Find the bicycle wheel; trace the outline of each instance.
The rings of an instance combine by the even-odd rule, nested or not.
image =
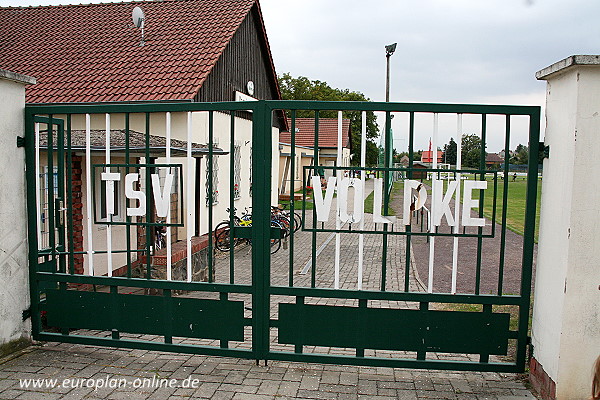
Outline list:
[[[226,252],[230,251],[234,247],[236,243],[235,238],[232,246],[231,247],[230,234],[230,230],[228,226],[215,234],[215,246],[219,251]]]
[[[279,224],[284,232],[283,233],[283,237],[288,237],[290,233],[290,221],[288,217],[284,215],[280,214],[272,216],[272,222],[275,222]]]
[[[270,239],[270,254],[274,254],[275,253],[280,249],[281,245],[281,238],[277,238],[273,239],[274,238]],[[280,224],[275,221],[271,221],[271,227],[273,227],[282,228]]]
[[[302,224],[302,217],[296,212],[295,211],[293,215],[294,219],[294,232],[296,232],[301,228]]]

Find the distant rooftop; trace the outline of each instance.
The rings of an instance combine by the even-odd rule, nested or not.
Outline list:
[[[338,118],[319,118],[318,143],[320,148],[338,148]],[[315,131],[315,118],[296,118],[295,121],[297,131],[295,137],[295,146],[314,147]],[[350,141],[350,119],[342,119],[342,147],[348,148],[351,146]],[[288,144],[291,144],[291,136],[289,132],[281,132],[280,137],[280,142]],[[288,124],[291,128],[291,119]]]

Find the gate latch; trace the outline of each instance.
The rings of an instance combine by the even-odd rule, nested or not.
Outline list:
[[[20,136],[17,136],[17,146],[18,148],[23,147],[25,147],[25,138]]]
[[[549,145],[545,145],[545,143],[543,142],[539,142],[539,151],[542,156],[542,158],[549,158],[549,154],[550,150]]]
[[[64,227],[65,225],[65,213],[67,209],[67,208],[64,207],[64,202],[62,199],[58,198],[56,199],[55,199],[56,221],[56,225],[59,227]]]

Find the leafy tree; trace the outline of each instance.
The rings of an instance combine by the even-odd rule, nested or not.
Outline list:
[[[420,163],[422,156],[423,150],[419,150],[415,152],[413,152],[413,161],[419,161]]]
[[[395,162],[399,163],[400,161],[404,156],[409,157],[409,153],[405,151],[400,153],[399,153],[394,156],[394,162]],[[413,153],[413,161],[420,161],[423,150],[419,150],[414,152]]]
[[[462,167],[478,168],[480,167],[481,157],[481,139],[477,135],[473,134],[463,134],[461,141],[462,148],[461,152],[462,162]]]
[[[448,144],[444,145],[443,154],[443,158],[444,162],[452,165],[456,165],[457,159],[457,144],[452,137],[450,140]]]
[[[294,79],[289,73],[285,73],[278,77],[279,81],[282,98],[285,100],[306,100],[329,101],[371,101],[361,93],[344,89],[333,88],[326,83],[318,80],[310,80],[306,77],[300,76]],[[352,165],[360,165],[361,143],[361,132],[362,128],[361,115],[362,111],[343,111],[343,117],[350,119],[351,127]],[[375,114],[369,110],[367,117],[366,137],[367,141],[366,156],[366,162],[368,166],[372,166],[377,165],[378,154],[377,153],[377,145],[375,141],[379,134],[379,128],[377,123]],[[322,118],[337,118],[337,111],[321,111],[318,115]],[[310,118],[314,117],[314,111],[306,110],[296,112],[296,117],[303,117]]]
[[[512,154],[510,159],[510,163],[524,165],[528,164],[529,160],[529,150],[528,146],[522,144],[518,144],[515,150]],[[544,152],[540,151],[538,155],[537,160],[538,164],[543,164]]]
[[[528,163],[529,153],[529,151],[528,146],[522,145],[524,144],[518,144],[510,160],[511,164],[517,164],[521,165],[526,164]]]

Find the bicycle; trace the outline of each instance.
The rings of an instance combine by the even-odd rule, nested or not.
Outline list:
[[[238,245],[244,243],[251,245],[252,244],[251,239],[241,238],[233,238],[233,243],[231,243],[231,228],[229,219],[218,224],[214,231],[215,239],[215,247],[222,252],[229,252]],[[240,217],[234,214],[233,219],[234,227],[248,227],[252,226],[252,216],[248,213],[246,208],[246,213]],[[281,238],[271,238],[270,241],[271,254],[277,253],[281,246]],[[285,228],[278,222],[272,219],[271,223],[271,227],[279,228],[283,230],[285,236]]]
[[[302,218],[300,214],[296,212],[293,213],[294,223],[294,232],[297,232],[301,227],[303,222]],[[290,214],[291,216],[290,210],[286,209],[284,205],[284,208],[274,207],[271,208],[277,212],[277,213],[284,216],[289,222],[291,219]],[[290,224],[288,222],[288,229]]]
[[[166,247],[166,233],[167,231],[165,226],[157,225],[158,226],[154,226],[154,241],[155,251],[163,248]],[[164,223],[164,221],[157,221],[157,223]]]

